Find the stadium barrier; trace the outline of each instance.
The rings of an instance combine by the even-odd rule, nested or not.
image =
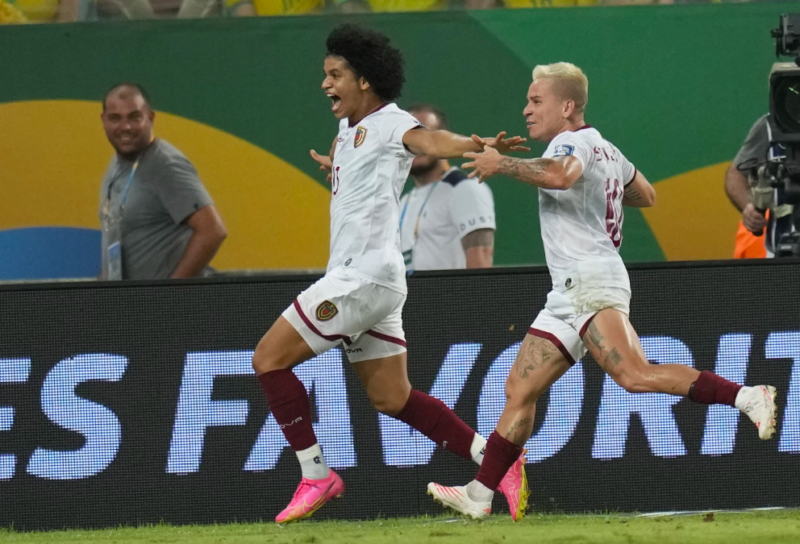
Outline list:
[[[167,522],[177,524],[269,520],[287,503],[299,479],[299,469],[267,407],[250,365],[252,350],[265,330],[313,276],[234,278],[166,283],[91,283],[16,285],[0,288],[0,526],[24,530]],[[762,444],[748,421],[732,408],[697,406],[684,399],[655,394],[632,396],[618,387],[587,357],[567,373],[539,403],[534,435],[528,445],[533,509],[540,511],[651,511],[783,506],[800,506],[800,311],[800,268],[795,261],[631,266],[633,292],[632,319],[652,362],[690,364],[748,384],[771,383],[778,387],[781,408],[776,439]],[[413,386],[443,399],[471,426],[488,436],[503,408],[503,383],[520,341],[545,300],[549,285],[547,270],[526,268],[456,273],[419,273],[412,276],[404,317],[409,347],[409,372]],[[406,427],[373,411],[355,375],[339,350],[334,350],[295,370],[311,392],[316,430],[330,465],[339,471],[348,487],[345,497],[318,511],[317,518],[393,517],[441,512],[425,493],[426,482],[465,483],[477,472],[473,464],[441,450]],[[495,502],[496,512],[505,511],[501,496]]]

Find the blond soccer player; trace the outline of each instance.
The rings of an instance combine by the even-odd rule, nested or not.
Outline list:
[[[622,239],[623,206],[648,207],[655,203],[655,190],[619,150],[583,119],[588,99],[588,79],[578,67],[564,62],[535,67],[524,111],[530,138],[550,144],[541,159],[518,159],[505,156],[487,145],[482,152],[463,155],[473,161],[463,165],[481,180],[500,174],[539,188],[539,213],[547,263],[553,284],[545,305],[526,334],[506,382],[506,406],[489,441],[476,479],[461,487],[447,487],[431,482],[427,490],[438,502],[479,520],[490,513],[494,489],[520,455],[532,432],[537,398],[588,352],[617,383],[630,393],[664,393],[687,397],[700,404],[723,404],[738,408],[756,424],[760,439],[767,440],[774,434],[776,413],[774,386],[743,387],[715,374],[679,364],[649,365],[628,316],[631,292],[627,271],[618,252]]]

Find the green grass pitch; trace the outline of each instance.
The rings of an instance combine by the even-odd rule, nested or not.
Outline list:
[[[399,543],[478,544],[534,543],[539,544],[594,543],[603,544],[620,543],[765,544],[800,543],[800,511],[784,510],[737,513],[719,513],[649,518],[621,515],[549,515],[529,514],[521,523],[513,523],[508,516],[495,516],[484,522],[473,522],[463,518],[439,517],[377,520],[360,522],[308,521],[279,527],[271,523],[198,526],[174,526],[164,525],[130,528],[29,533],[0,530],[0,541],[4,544],[79,543],[138,544],[150,543],[223,544],[342,544],[355,542],[382,544]]]

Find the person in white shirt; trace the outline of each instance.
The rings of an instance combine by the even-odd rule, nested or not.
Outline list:
[[[325,276],[300,294],[267,331],[254,352],[253,366],[272,412],[292,450],[296,453],[303,477],[290,503],[276,518],[276,522],[285,523],[309,517],[325,503],[343,494],[343,480],[328,467],[313,428],[313,419],[307,391],[291,368],[342,344],[375,409],[406,423],[444,448],[480,464],[486,440],[469,428],[445,403],[411,387],[406,370],[406,345],[402,324],[402,310],[406,297],[406,272],[400,248],[399,223],[399,198],[415,156],[460,157],[464,152],[481,150],[480,138],[460,136],[444,130],[429,130],[391,101],[399,97],[404,80],[402,55],[383,34],[351,25],[341,25],[328,36],[322,88],[331,101],[331,110],[339,121],[339,131],[328,158],[311,151],[311,155],[332,178],[330,256]],[[520,473],[525,458],[521,455],[501,489],[514,509],[526,503],[527,485]],[[505,132],[486,141],[505,152],[522,150],[523,137],[504,138]]]
[[[485,457],[476,479],[461,487],[447,487],[431,482],[427,490],[440,502],[478,520],[490,514],[493,492],[532,434],[537,399],[588,351],[619,386],[632,393],[658,392],[687,397],[698,403],[735,405],[755,423],[762,441],[774,436],[776,415],[775,388],[771,386],[742,387],[710,372],[678,364],[649,364],[629,319],[630,286],[627,271],[618,252],[622,239],[622,206],[645,207],[654,205],[656,191],[616,147],[583,120],[588,97],[588,80],[579,68],[566,62],[535,67],[524,110],[530,138],[550,144],[541,159],[517,159],[506,157],[487,145],[482,152],[464,154],[474,162],[465,164],[480,181],[499,173],[539,188],[539,213],[547,263],[553,284],[544,309],[540,312],[523,341],[506,382],[506,405],[495,430],[487,441]]]
[[[410,172],[415,187],[400,199],[400,221],[401,247],[407,271],[476,268],[491,268],[493,261],[494,236],[496,228],[493,195],[488,185],[469,178],[465,172],[436,157],[418,156],[413,160]],[[440,109],[428,104],[410,106],[409,111],[422,125],[432,130],[449,129],[446,116]]]

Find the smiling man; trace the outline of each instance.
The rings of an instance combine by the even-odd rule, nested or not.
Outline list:
[[[101,118],[107,138],[116,152],[108,167],[101,186],[100,213],[102,232],[102,266],[100,278],[105,280],[186,278],[200,275],[210,263],[226,236],[226,229],[194,167],[180,151],[166,141],[154,137],[153,130],[155,115],[146,92],[139,84],[123,82],[110,89],[104,98]]]

